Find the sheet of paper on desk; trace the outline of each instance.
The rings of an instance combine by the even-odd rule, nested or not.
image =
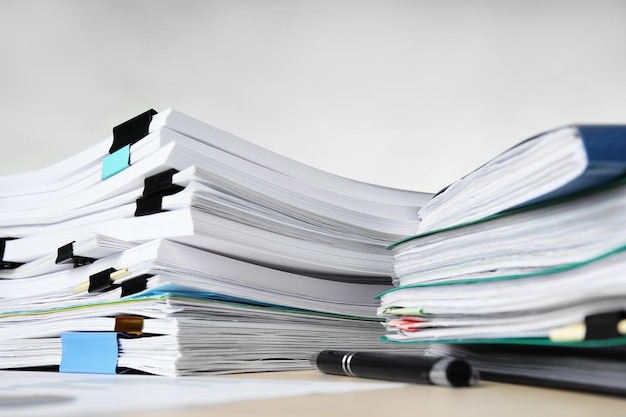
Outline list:
[[[172,378],[142,375],[103,375],[16,371],[0,371],[0,416],[20,417],[89,416],[107,415],[174,408],[214,405],[234,402],[325,393],[336,393],[378,389],[393,388],[403,385],[394,383],[364,382],[336,382],[293,380],[275,380],[257,378],[239,379],[220,377],[198,377]]]

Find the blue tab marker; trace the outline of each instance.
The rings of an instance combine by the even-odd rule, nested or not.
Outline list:
[[[104,158],[102,164],[102,181],[122,171],[130,166],[130,145],[126,145],[113,153]]]
[[[84,373],[107,374],[115,374],[116,370],[119,350],[118,345],[118,332],[69,332],[61,334],[62,348],[62,357],[59,371],[66,373]]]

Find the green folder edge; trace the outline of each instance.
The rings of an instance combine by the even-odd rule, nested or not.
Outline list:
[[[626,245],[622,245],[595,257],[565,265],[561,265],[526,273],[495,276],[479,278],[471,278],[442,282],[420,283],[396,287],[377,295],[375,299],[379,299],[382,295],[405,288],[413,288],[476,283],[485,282],[517,279],[557,273],[574,269],[590,264],[626,250]],[[411,236],[393,243],[387,246],[387,250],[393,250],[402,244],[422,237],[488,221],[497,218],[507,216],[513,214],[580,198],[624,185],[626,185],[626,177],[621,179],[589,189],[570,195],[516,209],[509,210],[499,213],[474,221],[460,224],[449,227]]]
[[[547,338],[504,338],[482,339],[437,339],[413,341],[397,341],[388,339],[387,336],[381,336],[380,340],[387,343],[407,345],[411,344],[415,345],[438,344],[467,344],[520,345],[564,347],[587,348],[599,348],[612,347],[626,345],[626,336],[622,337],[603,339],[566,342],[554,342]]]
[[[413,235],[394,242],[385,247],[389,250],[393,250],[402,244],[407,242],[431,235],[480,223],[486,222],[494,219],[540,208],[578,199],[624,185],[626,185],[626,177],[613,181],[571,194],[517,208],[508,209],[503,211],[480,219],[452,225],[447,227]]]
[[[626,344],[626,336],[615,338],[566,342],[554,342],[547,338],[505,338],[483,339],[458,339],[407,341],[399,341],[391,340],[386,336],[381,336],[380,340],[392,344],[413,344],[417,345],[432,344],[494,344],[548,346],[591,348],[612,347]],[[422,237],[492,220],[493,219],[581,198],[626,184],[626,177],[569,195],[515,209],[506,210],[481,219],[463,223],[444,228],[410,236],[395,242],[387,246],[387,250],[393,250],[402,244]],[[595,262],[626,250],[626,244],[600,255],[583,261],[536,271],[529,273],[480,278],[471,278],[447,282],[414,284],[406,286],[396,287],[377,295],[375,299],[379,299],[385,294],[407,288],[413,288],[448,285],[467,284],[494,281],[517,279],[557,273],[581,267]]]
[[[236,306],[251,310],[259,310],[288,313],[310,316],[336,318],[365,322],[381,322],[383,319],[372,317],[365,317],[345,315],[296,308],[274,304],[260,303],[249,300],[212,293],[192,292],[176,292],[172,291],[164,292],[154,290],[146,293],[115,300],[103,301],[95,303],[86,302],[68,306],[29,310],[19,310],[0,313],[0,318],[20,316],[33,316],[51,314],[67,311],[71,311],[87,309],[94,307],[108,306],[140,303],[152,301],[159,301],[163,302],[175,299],[185,301]]]
[[[379,294],[374,298],[378,299],[386,294],[403,289],[440,286],[473,284],[487,282],[511,280],[526,278],[530,278],[545,275],[550,275],[567,271],[582,267],[596,262],[622,252],[626,251],[626,244],[618,247],[592,258],[581,261],[549,268],[538,270],[531,272],[519,274],[503,275],[479,278],[469,278],[452,281],[427,283],[419,283],[395,287]]]

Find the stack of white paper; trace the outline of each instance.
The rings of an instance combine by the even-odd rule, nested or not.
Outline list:
[[[618,179],[626,174],[626,147],[624,139],[626,125],[574,125],[555,129],[530,138],[507,150],[441,191],[419,211],[420,221],[419,232],[424,233],[475,221],[510,209],[564,196]]]
[[[619,324],[626,316],[626,281],[622,273],[626,267],[626,238],[624,234],[626,202],[626,125],[565,127],[530,139],[509,150],[453,184],[431,200],[421,211],[420,233],[389,245],[394,254],[394,282],[397,287],[380,295],[379,316],[386,319],[387,339],[399,342],[481,342],[551,344],[626,344],[626,322]]]
[[[391,245],[394,252],[394,270],[398,285],[426,284],[459,282],[506,276],[520,276],[560,268],[567,268],[589,262],[626,246],[626,235],[622,232],[625,222],[624,213],[626,209],[626,183],[619,182],[590,192],[581,197],[563,200],[556,204],[546,204],[530,209],[522,210],[457,227],[410,237]]]
[[[139,116],[147,121],[144,133],[128,143],[109,149],[123,134],[108,139],[51,167],[0,178],[0,273],[0,368],[59,367],[61,371],[109,373],[127,369],[163,375],[182,375],[203,372],[224,373],[308,368],[311,355],[322,349],[377,349],[389,346],[378,340],[385,330],[376,316],[377,294],[391,288],[392,255],[385,246],[417,229],[417,211],[431,195],[356,182],[323,172],[288,159],[172,110]]]

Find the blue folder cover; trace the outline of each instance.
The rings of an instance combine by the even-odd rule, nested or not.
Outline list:
[[[626,174],[626,125],[581,125],[576,127],[583,142],[587,156],[587,168],[582,174],[562,187],[524,204],[525,205],[571,194],[581,191],[618,179]]]

